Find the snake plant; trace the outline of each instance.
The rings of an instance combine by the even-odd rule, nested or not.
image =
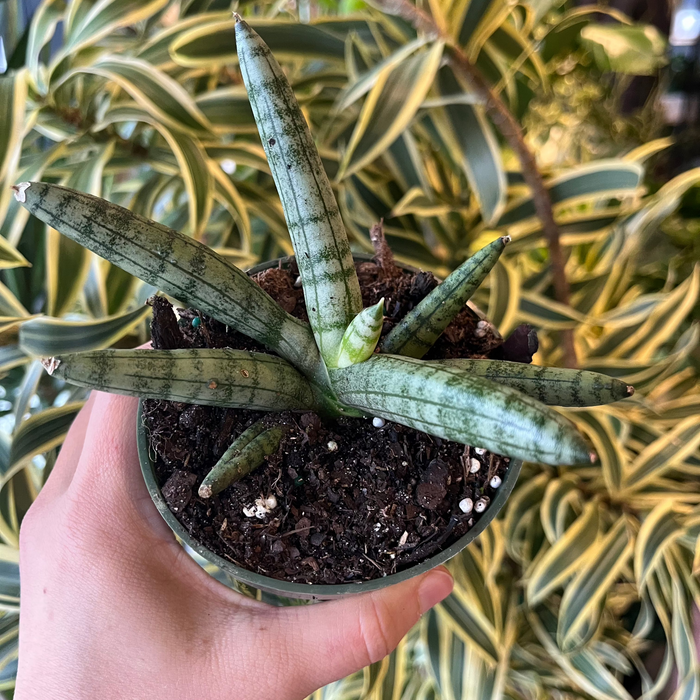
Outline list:
[[[37,217],[71,239],[186,304],[195,307],[263,344],[274,354],[227,349],[153,350],[114,350],[69,354],[43,360],[47,370],[73,384],[128,395],[273,412],[314,411],[327,418],[344,416],[390,420],[452,441],[478,446],[517,458],[556,464],[585,463],[595,459],[576,427],[546,404],[584,407],[616,401],[632,394],[632,388],[615,379],[591,372],[541,368],[488,360],[425,361],[421,360],[494,266],[510,239],[502,236],[476,254],[431,292],[379,343],[384,301],[363,310],[360,287],[347,237],[333,191],[291,87],[269,48],[247,23],[235,15],[237,50],[242,74],[267,158],[282,202],[301,277],[309,320],[308,324],[289,315],[246,274],[198,241],[101,199],[54,184],[24,182],[15,187],[15,198]],[[207,498],[246,474],[277,448],[287,427],[267,417],[237,438],[203,482],[199,495]]]

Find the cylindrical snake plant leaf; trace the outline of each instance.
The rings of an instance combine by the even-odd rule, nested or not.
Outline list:
[[[383,340],[380,346],[383,353],[402,355],[420,359],[426,354],[471,296],[478,288],[498,260],[505,247],[510,241],[510,237],[506,236],[497,239],[479,251],[452,273],[401,320]]]
[[[272,174],[280,196],[302,281],[308,315],[322,358],[330,365],[335,364],[345,329],[362,309],[360,288],[348,240],[336,200],[306,122],[287,79],[269,48],[252,28],[236,14],[236,41],[241,71]]]
[[[429,364],[466,371],[472,375],[482,377],[502,385],[511,387],[545,404],[566,407],[584,407],[604,405],[630,397],[634,394],[634,388],[621,381],[596,372],[559,368],[536,366],[517,362],[477,359],[451,359],[433,361]]]
[[[57,185],[41,183],[22,183],[15,188],[16,199],[34,215],[68,237],[119,267],[181,301],[197,308],[271,348],[310,375],[319,371],[320,358],[308,325],[288,314],[268,295],[243,272],[197,241],[105,200]]]
[[[380,336],[383,324],[384,308],[384,297],[378,303],[365,309],[355,317],[344,333],[336,365],[338,367],[345,367],[365,361],[373,354]]]
[[[281,358],[271,355],[240,350],[223,349],[152,350],[144,349],[127,350],[106,350],[70,354],[42,360],[49,373],[72,384],[112,393],[189,403],[268,411],[301,410],[313,410],[316,406],[310,384],[295,368]]]
[[[375,355],[365,362],[345,368],[330,370],[331,381],[341,401],[372,414],[445,439],[485,448],[496,453],[522,459],[556,465],[590,463],[594,458],[582,437],[571,422],[543,404],[513,389],[461,370],[409,358],[386,355]]]
[[[276,426],[266,429],[263,421],[258,421],[243,432],[230,446],[202,482],[198,491],[201,498],[208,498],[219,493],[233,483],[239,480],[261,465],[265,458],[276,451],[286,430],[285,426]]]

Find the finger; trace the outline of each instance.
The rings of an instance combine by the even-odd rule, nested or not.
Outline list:
[[[315,605],[279,609],[281,641],[284,646],[284,653],[292,658],[292,667],[295,671],[297,688],[304,693],[311,693],[316,689],[346,676],[382,659],[392,651],[423,614],[450,594],[453,587],[453,579],[445,567],[439,567],[423,575],[375,592]]]
[[[42,491],[44,498],[57,496],[66,491],[72,480],[83,448],[86,432],[94,402],[94,394],[91,395],[74,420],[63,443],[58,457],[51,473]]]

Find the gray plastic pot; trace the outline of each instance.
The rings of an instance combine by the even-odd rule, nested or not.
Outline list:
[[[370,581],[335,585],[291,583],[257,574],[240,567],[219,556],[193,538],[170,510],[161,493],[156,479],[154,463],[150,453],[147,434],[142,420],[142,404],[140,402],[137,417],[137,440],[140,463],[145,482],[152,499],[163,518],[178,538],[206,560],[218,567],[240,582],[269,593],[288,598],[311,599],[330,599],[377,590],[406,580],[423,573],[444,563],[459,553],[481,534],[496,517],[504,505],[516,483],[522,464],[520,460],[511,460],[502,484],[487,510],[466,534],[447,548],[429,558],[398,573]],[[288,265],[291,258],[283,258],[261,264],[249,270],[250,275],[274,267]],[[362,261],[371,260],[372,256],[359,254],[355,258]],[[402,265],[406,269],[415,269]]]

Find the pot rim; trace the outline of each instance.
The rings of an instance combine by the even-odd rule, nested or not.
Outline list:
[[[323,600],[369,592],[402,582],[426,572],[444,563],[459,553],[479,536],[497,516],[515,487],[522,465],[522,460],[511,459],[502,483],[495,497],[491,502],[488,509],[468,532],[444,550],[400,572],[369,581],[363,581],[340,584],[312,584],[294,583],[261,575],[245,569],[218,555],[194,539],[170,510],[162,495],[156,479],[154,464],[150,454],[148,439],[142,415],[143,403],[141,398],[137,413],[137,449],[143,477],[150,495],[161,516],[177,537],[204,559],[220,568],[238,581],[263,591],[290,598],[313,599]],[[277,265],[288,263],[294,256],[290,256],[262,263],[248,270],[250,275]],[[360,253],[353,256],[358,259],[371,261],[374,256]],[[400,264],[405,269],[416,270],[408,265]]]

